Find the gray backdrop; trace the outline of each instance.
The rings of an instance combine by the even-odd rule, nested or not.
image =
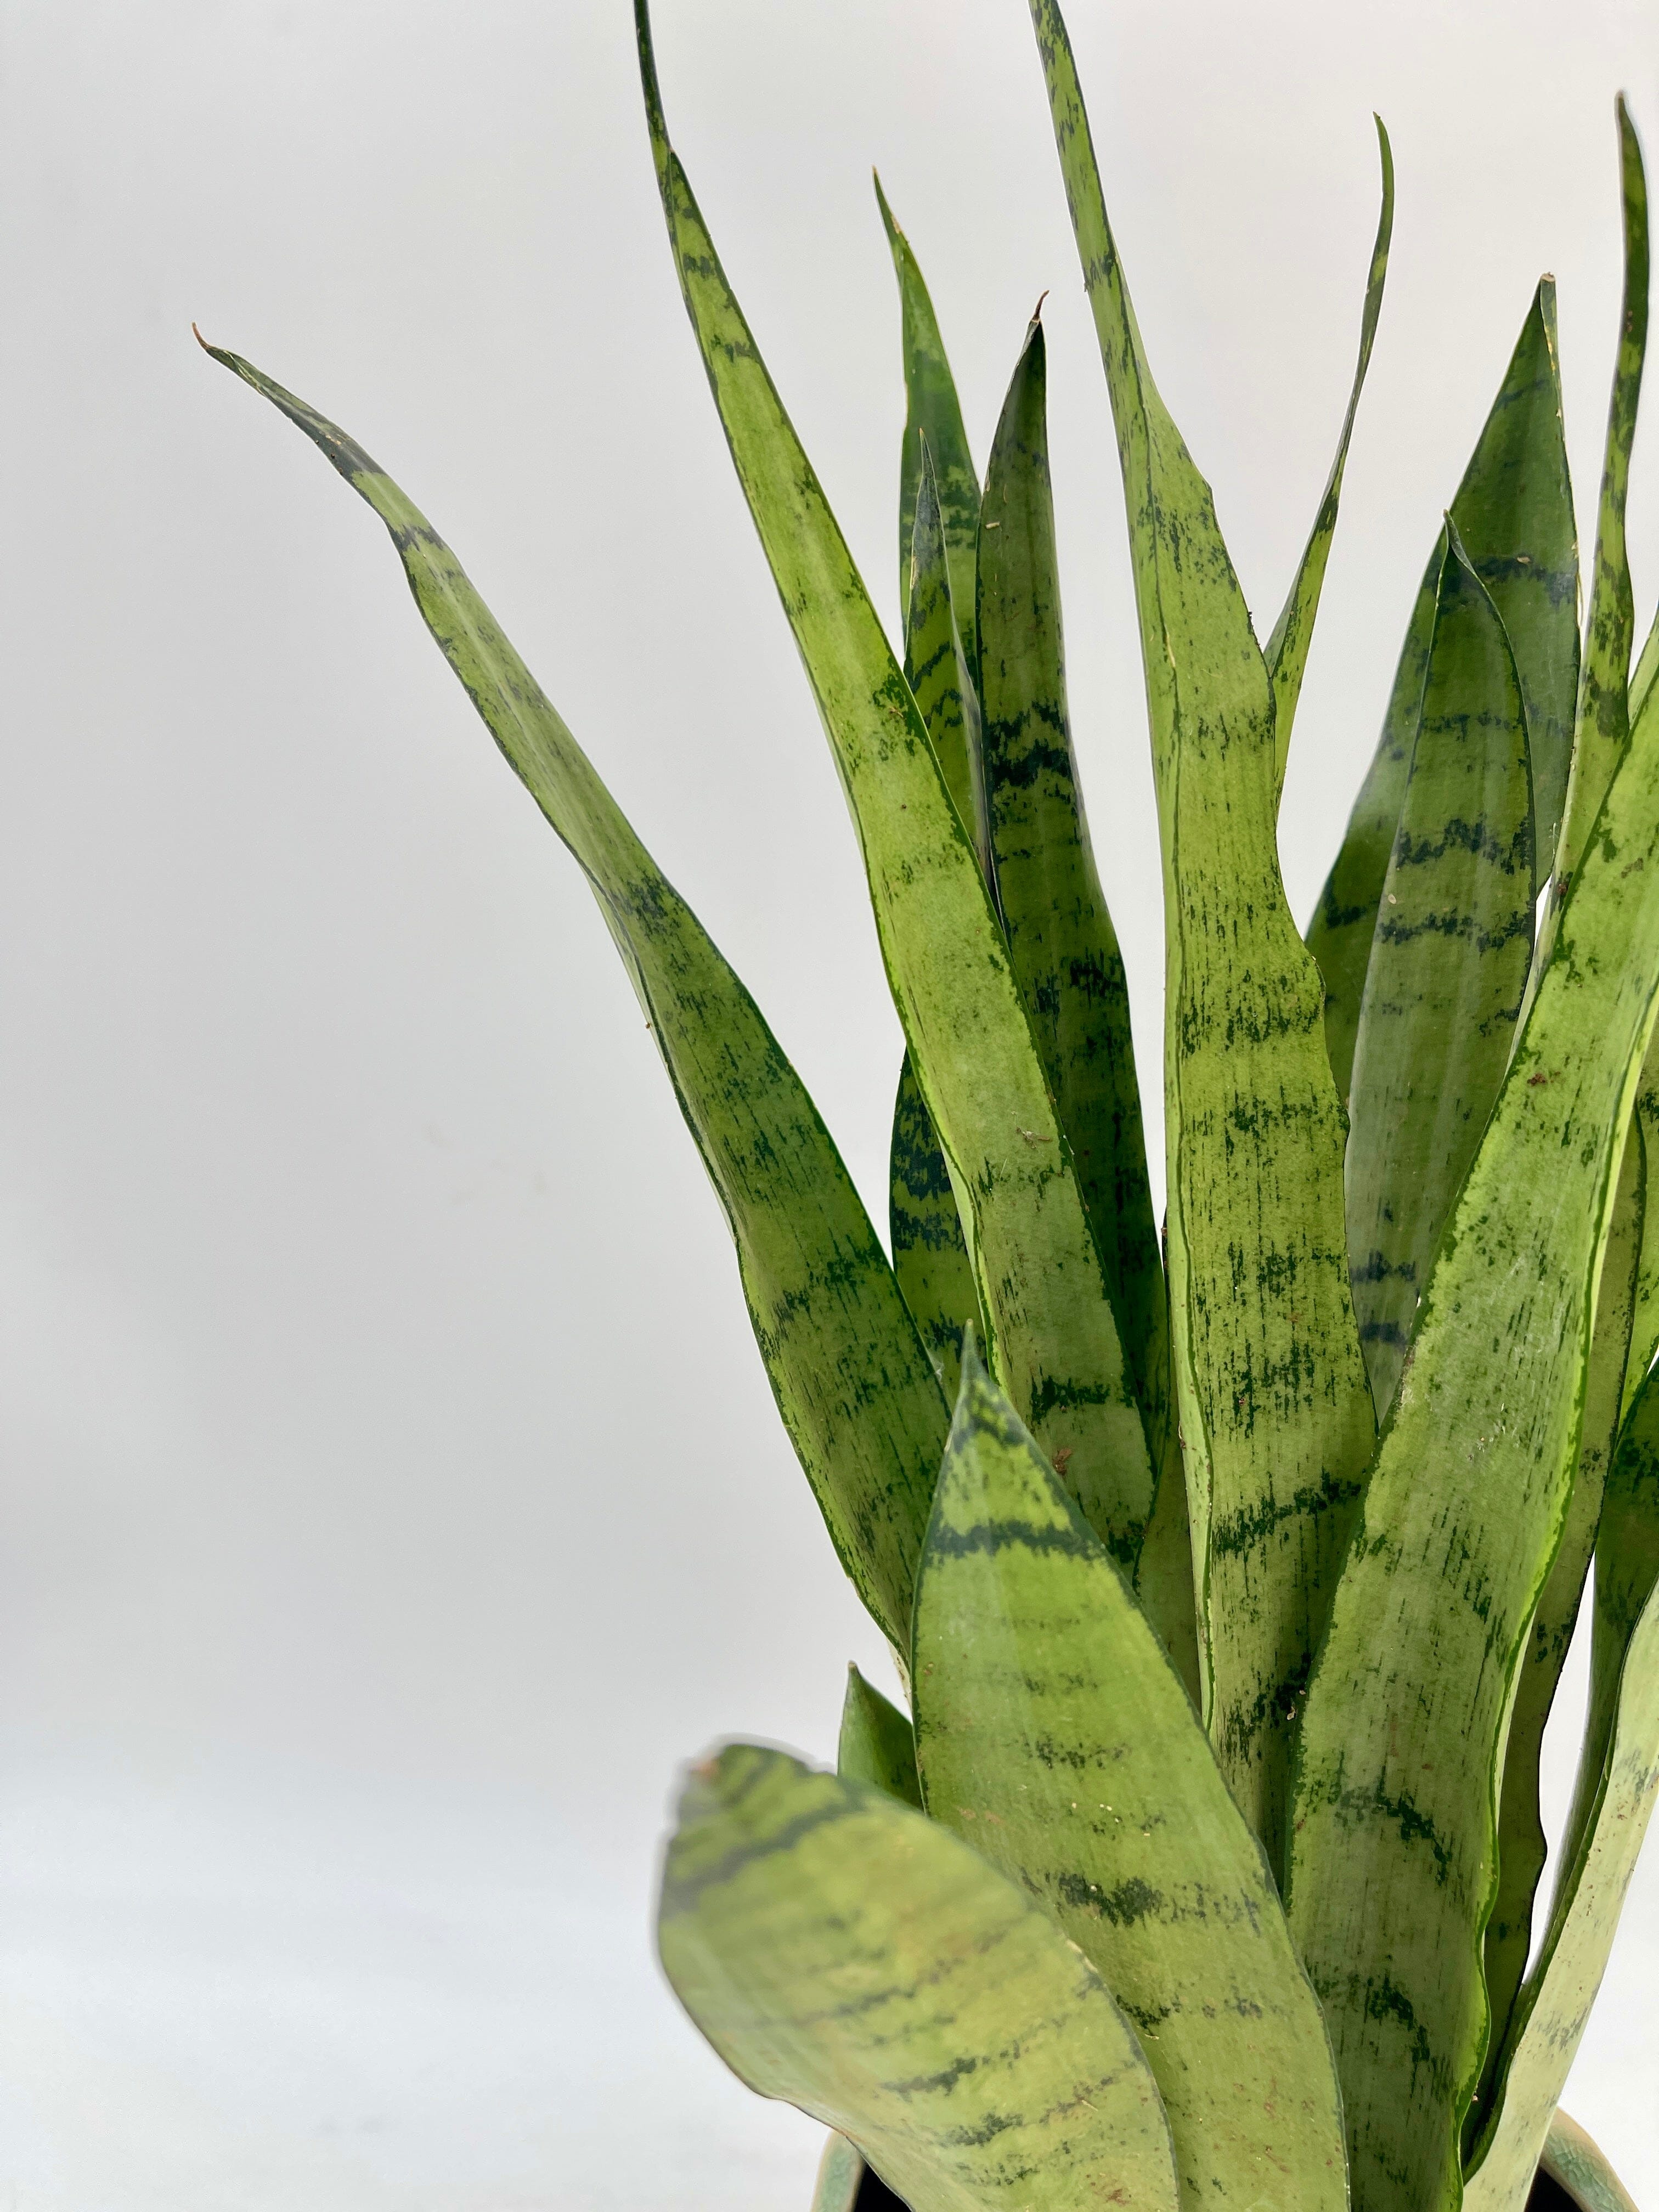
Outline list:
[[[579,2212],[805,2205],[819,2131],[729,2081],[659,1984],[647,1938],[654,1856],[676,1765],[726,1730],[830,1753],[846,1660],[883,1665],[775,1422],[720,1218],[595,908],[422,634],[380,529],[294,432],[195,349],[191,318],[345,422],[440,522],[656,852],[769,1012],[878,1216],[897,1046],[845,810],[705,392],[665,246],[641,125],[626,1],[11,0],[0,16],[6,717],[0,829],[0,1401],[4,1428],[0,2201],[13,2212]],[[1312,0],[1076,0],[1074,26],[1118,229],[1158,379],[1200,460],[1265,632],[1311,518],[1345,398],[1375,213],[1374,106],[1391,124],[1401,176],[1393,275],[1289,775],[1285,870],[1305,914],[1370,748],[1413,586],[1541,270],[1556,270],[1580,519],[1592,516],[1619,281],[1611,96],[1622,83],[1659,144],[1659,79],[1646,0],[1396,0],[1386,10]],[[1020,0],[659,0],[669,112],[729,267],[884,612],[896,605],[896,307],[867,176],[875,161],[931,277],[981,454],[1033,301],[1045,286],[1074,709],[1091,815],[1152,1064],[1160,1018],[1155,840],[1115,456]],[[1570,2101],[1654,2202],[1659,1863],[1649,1859]],[[1659,585],[1659,481],[1649,447],[1637,479],[1633,547],[1643,618]]]

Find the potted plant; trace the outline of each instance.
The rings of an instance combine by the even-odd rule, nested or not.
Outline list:
[[[660,1955],[691,2017],[744,2079],[830,2124],[821,2209],[1360,2206],[1375,2212],[1626,2201],[1595,2146],[1556,2109],[1659,1781],[1659,1198],[1647,1182],[1659,1120],[1659,631],[1638,651],[1623,521],[1648,315],[1648,224],[1640,148],[1620,104],[1626,296],[1583,628],[1549,282],[1542,281],[1424,571],[1376,753],[1304,943],[1283,896],[1276,834],[1287,752],[1386,274],[1394,191],[1389,146],[1353,391],[1324,495],[1279,622],[1259,644],[1202,479],[1156,389],[1109,222],[1072,51],[1054,0],[1030,1],[1123,469],[1166,892],[1165,1203],[1150,1189],[1123,963],[1089,841],[1069,730],[1048,455],[1041,308],[1028,329],[981,482],[918,261],[883,200],[904,313],[903,649],[890,646],[726,279],[665,126],[644,0],[635,2],[649,132],[673,256],[717,409],[842,779],[908,1049],[894,1106],[890,1260],[811,1102],[740,981],[646,851],[433,526],[349,435],[234,354],[208,349],[301,427],[389,527],[421,612],[501,749],[591,882],[724,1208],[775,1400],[842,1563],[895,1652],[909,1710],[851,1677],[835,1772],[738,1742],[690,1770],[663,1869]],[[1592,1686],[1577,1787],[1553,1896],[1540,1891],[1540,1743],[1594,1564]]]

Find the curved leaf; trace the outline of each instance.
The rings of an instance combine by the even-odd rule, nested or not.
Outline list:
[[[918,1584],[914,1652],[918,1753],[927,1809],[1045,1905],[1102,1976],[1138,2030],[1170,2118],[1184,2205],[1282,2212],[1346,2212],[1340,2104],[1321,2012],[1293,1950],[1266,1858],[1236,1807],[1181,1682],[1123,1581],[969,1346]]]
[[[1647,1195],[1646,1152],[1639,1121],[1632,1116],[1601,1278],[1586,1388],[1578,1462],[1560,1542],[1530,1627],[1504,1748],[1498,1832],[1498,1889],[1485,1937],[1485,1976],[1492,2020],[1481,2086],[1465,2124],[1466,2142],[1476,2135],[1490,2107],[1508,2027],[1531,1948],[1534,1899],[1548,1854],[1540,1798],[1540,1765],[1544,1732],[1572,1639],[1597,1532],[1608,1464],[1619,1428]]]
[[[1659,676],[1659,616],[1656,617],[1650,629],[1635,668],[1631,676],[1628,690],[1628,714],[1632,725],[1644,708]]]
[[[1552,2120],[1539,2170],[1556,2182],[1584,2212],[1638,2212],[1633,2201],[1592,2137],[1567,2114],[1558,2109]]]
[[[689,1778],[665,1866],[659,1932],[661,1960],[678,1996],[714,2049],[751,2088],[790,2101],[850,2138],[887,2184],[919,2212],[1071,2212],[1109,2177],[1114,2202],[1129,2212],[1176,2212],[1176,2190],[1166,2124],[1146,2060],[1102,1982],[1036,1905],[946,1831],[873,1789],[815,1772],[781,1753],[733,1744]]]
[[[1605,793],[1628,744],[1631,724],[1628,684],[1635,639],[1634,605],[1626,552],[1625,516],[1648,327],[1650,261],[1646,185],[1640,145],[1621,94],[1615,107],[1620,143],[1625,259],[1621,323],[1608,419],[1585,642],[1580,679],[1571,775],[1556,866],[1558,878],[1570,881],[1581,860]]]
[[[1420,1292],[1505,1072],[1530,964],[1534,929],[1533,806],[1526,720],[1513,655],[1501,619],[1448,523],[1417,732],[1368,969],[1355,1051],[1347,1167],[1348,1250],[1355,1307],[1379,1417],[1389,1410],[1410,1342]]]
[[[1170,1413],[1168,1310],[1159,1243],[1148,1179],[1126,972],[1091,845],[1070,730],[1047,437],[1045,343],[1040,321],[1033,319],[997,427],[981,504],[977,618],[983,698],[985,781],[998,891],[1015,973],[1082,1189],[1161,1482],[1170,1482],[1170,1561],[1152,1560],[1143,1597],[1189,1683],[1195,1679],[1194,1601],[1182,1470]]]
[[[856,2148],[845,2137],[832,2131],[825,2145],[816,2182],[811,2212],[856,2212],[861,2184],[866,2171]]]
[[[1499,390],[1449,510],[1470,564],[1492,598],[1510,640],[1527,713],[1534,787],[1535,872],[1540,882],[1551,866],[1566,786],[1578,667],[1577,538],[1563,425],[1553,279],[1540,283]],[[1414,604],[1376,750],[1307,934],[1326,982],[1326,1042],[1340,1095],[1347,1101],[1365,977],[1420,709],[1441,560],[1437,545]]]
[[[1659,723],[1650,742],[1628,751],[1561,915],[1559,940],[1428,1283],[1413,1352],[1366,1494],[1304,1715],[1290,1869],[1290,1922],[1329,2021],[1342,2081],[1356,2202],[1366,2212],[1437,2212],[1457,2199],[1461,2123],[1476,2085],[1487,2028],[1480,1939],[1494,1898],[1497,1799],[1504,1734],[1527,1632],[1562,1531],[1582,1427],[1595,1297],[1632,1099],[1653,1025],[1659,958]]]
[[[1624,1899],[1659,1789],[1659,1382],[1650,1376],[1638,1394],[1609,1470],[1597,1543],[1590,1704],[1578,1784],[1547,1937],[1516,2010],[1499,2071],[1499,2100],[1463,2196],[1472,2212],[1504,2212],[1522,2202],[1603,1973]]]
[[[908,605],[912,543],[925,440],[935,473],[953,599],[965,629],[971,629],[980,491],[955,386],[930,296],[913,250],[896,221],[877,175],[874,187],[898,283],[902,313],[902,341],[907,415],[902,452],[899,516],[900,605]],[[977,678],[976,647],[970,634],[962,640],[970,674]]]
[[[1358,364],[1333,464],[1313,526],[1290,592],[1267,644],[1266,657],[1274,687],[1276,780],[1282,793],[1291,731],[1337,520],[1346,457],[1380,316],[1391,239],[1395,193],[1394,166],[1388,133],[1380,116],[1376,116],[1382,171],[1382,204],[1365,291]]]
[[[1277,1866],[1281,1855],[1293,1716],[1305,1681],[1375,1437],[1371,1403],[1347,1282],[1342,1191],[1343,1122],[1324,1046],[1321,976],[1292,925],[1279,872],[1273,689],[1216,522],[1210,493],[1152,384],[1109,227],[1071,49],[1055,0],[1030,0],[1066,185],[1116,422],[1141,628],[1165,873],[1168,1259],[1175,1376],[1201,1610],[1208,1723],[1231,1786]]]
[[[813,689],[859,834],[884,957],[920,1085],[946,1158],[969,1239],[995,1367],[1051,1457],[1064,1455],[1069,1481],[1092,1523],[1117,1556],[1133,1561],[1152,1505],[1152,1474],[1130,1376],[1069,1154],[1062,1139],[990,897],[916,708],[830,509],[758,354],[666,133],[651,59],[646,0],[635,0],[641,61],[661,194],[682,288],[739,477]]]
[[[842,1778],[872,1786],[920,1810],[921,1802],[912,1721],[867,1682],[855,1665],[850,1665],[839,1735],[836,1771]]]
[[[817,1110],[743,985],[653,861],[437,532],[397,486],[346,434],[233,353],[206,349],[300,427],[388,527],[422,617],[514,770],[585,872],[631,978],[734,1237],[749,1313],[782,1417],[842,1563],[879,1626],[894,1640],[907,1640],[912,1578],[949,1417],[935,1376],[861,1203]]]

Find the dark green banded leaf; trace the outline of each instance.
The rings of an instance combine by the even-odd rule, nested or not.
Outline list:
[[[907,1050],[896,1099],[890,1157],[890,1224],[895,1270],[914,1318],[952,1397],[957,1379],[962,1331],[969,1321],[981,1322],[977,1290],[948,1169]],[[967,670],[946,563],[938,493],[926,441],[915,503],[904,669],[959,817],[971,834],[986,880],[994,887],[983,781],[979,705]]]
[[[1635,641],[1634,605],[1626,550],[1625,516],[1648,328],[1650,258],[1646,185],[1640,145],[1621,94],[1615,108],[1620,146],[1625,269],[1620,338],[1610,403],[1584,649],[1579,685],[1571,776],[1555,872],[1569,881],[1581,859],[1606,790],[1628,743],[1631,720],[1628,684]]]
[[[1363,2212],[1440,2212],[1456,2204],[1461,2123],[1477,2084],[1487,2028],[1481,1938],[1496,1891],[1496,1808],[1510,1692],[1565,1517],[1579,1445],[1595,1297],[1633,1096],[1652,1030],[1659,963],[1659,722],[1650,741],[1626,752],[1560,916],[1559,939],[1425,1291],[1413,1351],[1370,1483],[1304,1714],[1290,1864],[1290,1922],[1330,2024],[1343,2085],[1355,2201]]]
[[[1355,1052],[1347,1164],[1348,1250],[1355,1307],[1379,1418],[1390,1406],[1412,1337],[1418,1304],[1452,1205],[1474,1155],[1505,1070],[1531,962],[1534,914],[1533,808],[1526,720],[1515,661],[1502,620],[1449,523],[1445,532],[1418,729],[1369,963]]]
[[[1279,1859],[1290,1763],[1291,1730],[1375,1437],[1370,1397],[1346,1278],[1342,1174],[1345,1129],[1323,1041],[1322,978],[1291,921],[1279,868],[1273,690],[1202,478],[1152,384],[1107,216],[1072,52],[1055,0],[1030,0],[1071,211],[1110,390],[1126,492],[1164,847],[1166,919],[1166,1123],[1169,1165],[1168,1257],[1175,1374],[1209,1678],[1206,1713],[1229,1781],[1276,1866]]]
[[[960,1346],[965,1325],[982,1326],[978,1291],[948,1169],[907,1049],[896,1091],[890,1154],[890,1229],[894,1269],[903,1297],[947,1393],[953,1394],[958,1379]]]
[[[973,603],[959,609],[955,600],[931,453],[923,441],[921,476],[916,495],[906,628],[904,672],[958,815],[972,839],[988,883],[995,890],[984,772],[980,702],[964,655],[963,625],[973,628]]]
[[[1603,1973],[1624,1900],[1659,1790],[1659,1380],[1650,1376],[1639,1391],[1609,1470],[1597,1543],[1590,1701],[1577,1786],[1547,1936],[1515,2014],[1498,2073],[1498,2100],[1462,2200],[1474,2212],[1504,2212],[1524,2199]]]
[[[1337,521],[1346,457],[1380,317],[1391,238],[1395,195],[1394,166],[1388,133],[1380,116],[1376,116],[1382,171],[1382,204],[1365,291],[1358,362],[1336,452],[1312,528],[1289,594],[1268,641],[1266,656],[1274,687],[1276,776],[1282,793],[1291,735]]]
[[[815,1107],[744,986],[647,852],[563,722],[501,632],[447,546],[394,482],[344,433],[236,355],[207,349],[302,430],[388,527],[422,616],[512,767],[583,870],[624,962],[733,1236],[749,1313],[780,1410],[843,1565],[889,1638],[907,1641],[912,1580],[949,1416],[938,1382],[860,1200]]]
[[[876,1790],[811,1771],[781,1752],[734,1744],[690,1776],[665,1865],[659,1929],[659,1954],[672,1984],[698,2027],[738,2076],[763,2094],[787,2100],[845,2135],[915,2212],[1069,2212],[1109,2189],[1123,2212],[1175,2212],[1177,2197],[1167,2124],[1140,2048],[1098,1976],[1033,1901],[948,1832]]]
[[[965,633],[971,630],[980,492],[953,378],[927,285],[908,239],[897,226],[877,175],[873,182],[898,283],[902,313],[902,340],[907,414],[901,461],[899,516],[900,604],[908,604],[911,551],[925,440],[935,473],[953,598]],[[976,675],[975,642],[969,634],[962,638],[970,672]]]
[[[1634,1297],[1631,1338],[1620,1419],[1626,1417],[1636,1393],[1659,1352],[1659,1198],[1644,1212]],[[1633,1124],[1642,1135],[1644,1163],[1659,1162],[1659,1042],[1650,1046],[1638,1085]]]
[[[1499,390],[1449,510],[1470,564],[1492,598],[1508,634],[1528,716],[1534,787],[1535,877],[1540,884],[1551,866],[1566,784],[1578,665],[1577,538],[1562,419],[1553,282],[1540,283]],[[1413,605],[1378,745],[1307,935],[1325,980],[1327,1043],[1340,1094],[1348,1101],[1361,1000],[1420,709],[1442,556],[1437,544]]]
[[[850,1665],[839,1735],[836,1770],[842,1777],[879,1789],[920,1810],[921,1801],[917,1770],[915,1735],[910,1719],[865,1680],[856,1665]]]
[[[1012,961],[1061,1126],[1069,1142],[1155,1455],[1160,1458],[1168,1423],[1169,1350],[1166,1303],[1135,1067],[1127,975],[1090,842],[1069,723],[1046,419],[1046,360],[1042,324],[1031,322],[993,444],[981,509],[977,615],[983,694],[984,770],[996,875]]]
[[[1548,1855],[1540,1796],[1540,1767],[1544,1733],[1573,1637],[1597,1532],[1609,1462],[1620,1425],[1647,1196],[1646,1148],[1639,1121],[1632,1117],[1597,1299],[1577,1467],[1560,1542],[1528,1633],[1504,1754],[1497,1896],[1485,1936],[1485,1977],[1492,2021],[1482,2082],[1465,2124],[1466,2143],[1477,2136],[1492,2104],[1508,2028],[1531,1948],[1534,1900]]]
[[[918,1750],[927,1809],[1043,1904],[1103,1978],[1139,2033],[1170,2118],[1184,2207],[1258,2207],[1258,2212],[1346,2212],[1340,2103],[1321,2012],[1297,1959],[1263,1852],[1238,1812],[1181,1682],[1126,1584],[969,1346],[918,1585],[914,1655]]]
[[[651,60],[646,0],[635,0],[641,58],[661,195],[682,287],[735,464],[820,710],[860,838],[884,958],[919,1084],[947,1160],[974,1262],[994,1367],[1052,1457],[1064,1457],[1071,1485],[1096,1529],[1119,1557],[1133,1561],[1151,1508],[1153,1482],[1141,1421],[1077,1179],[1055,1115],[991,899],[916,707],[819,485],[763,363],[666,134]]]

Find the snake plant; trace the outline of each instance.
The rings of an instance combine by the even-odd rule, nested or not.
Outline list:
[[[1352,396],[1307,545],[1264,647],[1241,593],[1207,489],[1154,383],[1107,211],[1071,47],[1054,0],[1029,3],[1121,460],[1155,775],[1165,901],[1164,1205],[1150,1188],[1124,966],[1090,842],[1068,720],[1038,319],[1024,331],[981,480],[916,254],[880,199],[901,301],[906,398],[897,532],[905,631],[890,641],[761,356],[671,142],[641,0],[635,9],[649,137],[676,270],[720,418],[842,777],[906,1046],[894,1109],[887,1248],[761,1011],[641,843],[433,526],[349,435],[235,355],[209,349],[302,429],[389,528],[421,613],[502,751],[590,880],[728,1220],[760,1356],[839,1559],[895,1654],[908,1712],[853,1674],[834,1771],[739,1741],[690,1770],[661,1881],[660,1958],[691,2018],[742,2079],[829,2124],[820,2212],[899,2202],[922,2212],[1518,2212],[1534,2188],[1592,2206],[1626,2201],[1595,2148],[1557,2110],[1659,1780],[1659,691],[1656,636],[1638,655],[1623,520],[1647,319],[1648,246],[1641,152],[1619,106],[1626,293],[1583,623],[1551,280],[1544,279],[1430,550],[1373,761],[1305,939],[1285,903],[1277,840],[1286,757],[1385,280],[1394,194],[1389,140]],[[1547,1888],[1538,1780],[1543,1729],[1583,1605],[1594,1645],[1577,1798]]]

